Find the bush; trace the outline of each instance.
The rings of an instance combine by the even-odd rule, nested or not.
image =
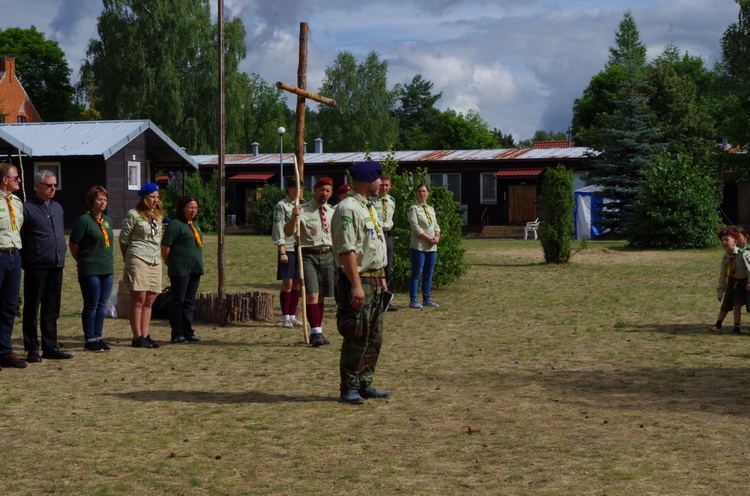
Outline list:
[[[260,198],[256,203],[254,214],[256,233],[263,234],[271,235],[273,224],[273,209],[278,202],[285,198],[287,192],[276,185],[265,184],[260,191]],[[312,198],[312,193],[303,190],[302,197],[305,202]]]
[[[660,153],[644,172],[644,180],[640,187],[632,212],[626,225],[626,236],[629,245],[636,248],[701,248],[719,245],[716,233],[720,226],[720,218],[717,209],[720,203],[719,185],[709,170],[695,164],[686,156],[671,157]]]
[[[544,227],[541,231],[539,236],[543,249],[546,263],[565,263],[569,261],[571,253],[572,236],[574,229],[574,209],[575,205],[572,173],[559,163],[556,167],[548,169],[545,173],[541,194]]]
[[[214,170],[208,183],[197,172],[182,174],[178,173],[175,179],[170,181],[167,187],[160,191],[160,196],[166,216],[171,218],[175,216],[174,208],[177,202],[182,196],[189,195],[193,196],[197,199],[199,207],[199,218],[198,223],[203,232],[216,232],[218,227],[218,170]],[[184,194],[183,191],[183,181],[184,183]]]

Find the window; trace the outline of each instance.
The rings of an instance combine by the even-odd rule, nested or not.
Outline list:
[[[490,205],[497,205],[497,182],[494,173],[484,173],[480,175],[480,187],[481,195],[480,200],[481,204]]]
[[[431,186],[444,186],[453,193],[453,197],[457,202],[461,203],[461,175],[457,173],[450,173],[448,174],[427,174],[427,180]]]
[[[34,164],[34,174],[42,170],[48,170],[54,173],[56,177],[57,183],[57,190],[62,190],[62,185],[61,170],[60,162],[38,162]]]
[[[17,123],[26,123],[27,121],[26,116],[22,116],[20,115],[18,116],[17,117]]]
[[[127,166],[127,170],[128,190],[133,190],[138,191],[141,187],[141,163],[136,161],[128,161]]]

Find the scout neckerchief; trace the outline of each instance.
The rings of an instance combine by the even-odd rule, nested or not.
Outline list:
[[[106,228],[103,223],[103,217],[97,217],[89,211],[87,211],[87,214],[91,215],[98,225],[102,233],[105,245],[108,249],[110,246],[110,241],[107,229]]]
[[[384,223],[387,222],[387,202],[386,197],[382,197],[381,199],[382,209],[382,220]]]
[[[199,233],[197,229],[193,224],[192,220],[188,220],[187,223],[188,225],[192,231],[196,241],[197,246],[202,247],[202,241]]]
[[[373,208],[373,204],[371,202],[367,202],[366,205],[370,214],[370,217],[372,221],[374,228],[378,238],[381,240],[384,240],[377,222],[377,216]]]
[[[12,201],[12,195],[6,195],[5,198],[7,202],[8,207],[11,220],[11,226],[12,230],[18,230],[17,227],[16,216]]]
[[[432,224],[432,220],[428,210],[428,208],[426,204],[422,204],[422,207],[426,216],[428,224],[428,226]]]
[[[325,205],[321,205],[319,208],[320,215],[322,223],[324,233],[329,233],[329,226],[326,215],[325,210]]]
[[[149,222],[151,229],[152,236],[156,236],[158,232],[158,224],[155,218],[151,215],[149,215]]]

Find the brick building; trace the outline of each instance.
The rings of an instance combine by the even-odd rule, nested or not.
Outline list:
[[[15,59],[8,57],[0,59],[0,123],[28,123],[42,122],[41,118],[20,82],[16,76],[15,69]]]

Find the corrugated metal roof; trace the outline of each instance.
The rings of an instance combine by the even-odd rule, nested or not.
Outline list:
[[[42,157],[67,156],[101,156],[106,160],[136,138],[145,132],[150,131],[181,159],[197,169],[198,163],[149,120],[126,120],[122,121],[94,121],[6,124],[0,124],[0,132],[4,132],[28,146],[34,151],[28,155]]]
[[[550,160],[561,159],[581,159],[590,157],[594,153],[591,149],[584,147],[567,147],[563,148],[529,149],[460,150],[382,152],[372,152],[368,154],[372,160],[383,161],[390,155],[399,163],[410,162],[444,162],[479,161],[486,162]],[[305,165],[324,164],[346,164],[366,160],[366,154],[361,152],[347,152],[345,153],[307,153],[304,157]],[[225,165],[278,165],[280,160],[278,152],[274,154],[225,154]],[[201,165],[218,165],[218,155],[202,155],[192,157]],[[288,165],[294,162],[294,153],[284,153],[283,162]]]
[[[16,138],[0,128],[0,149],[9,153],[16,153],[20,150],[21,153],[31,156],[33,155],[33,148],[25,144]]]

